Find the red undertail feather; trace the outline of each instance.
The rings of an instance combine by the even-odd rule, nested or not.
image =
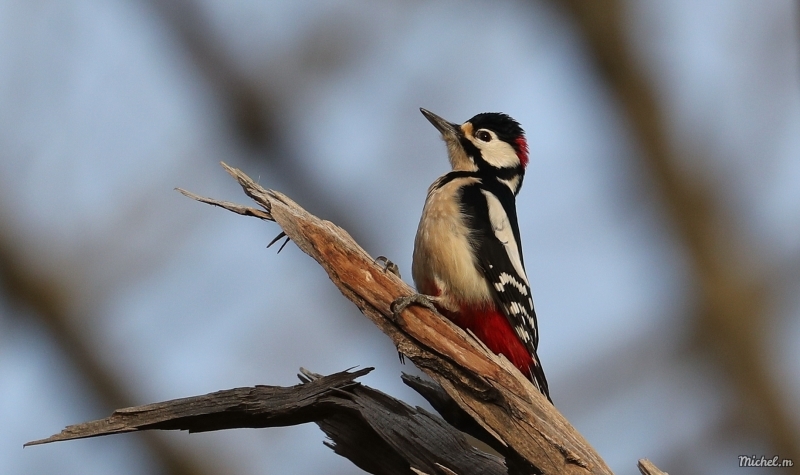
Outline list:
[[[463,307],[458,313],[440,309],[440,312],[460,327],[472,331],[493,353],[502,354],[518,368],[526,377],[530,378],[533,360],[527,349],[517,336],[504,314],[492,306],[486,307]]]

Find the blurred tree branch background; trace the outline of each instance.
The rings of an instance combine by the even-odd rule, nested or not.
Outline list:
[[[784,279],[785,268],[769,269],[761,276],[758,271],[766,266],[741,257],[756,255],[728,221],[723,205],[724,200],[712,180],[683,168],[671,143],[663,106],[659,105],[655,89],[640,71],[625,40],[623,5],[616,1],[603,3],[570,0],[565,3],[583,35],[600,73],[619,102],[624,115],[642,149],[640,156],[661,195],[670,225],[681,241],[691,265],[695,286],[691,347],[704,357],[713,359],[729,377],[740,396],[737,410],[730,414],[731,421],[745,421],[749,430],[764,432],[774,450],[786,458],[799,459],[800,452],[796,423],[789,408],[789,398],[783,397],[779,383],[770,371],[766,346],[769,340],[768,329],[773,326],[770,304],[770,288]],[[696,158],[702,160],[701,152],[692,151]]]
[[[800,160],[800,64],[797,3],[772,1],[769,5],[667,3],[657,6],[575,1],[446,4],[438,3],[311,3],[294,9],[242,1],[221,6],[195,0],[154,0],[95,7],[75,1],[38,11],[14,1],[2,6],[0,149],[0,272],[4,295],[0,325],[0,388],[4,404],[2,463],[24,474],[59,465],[67,473],[108,473],[108,467],[146,451],[148,461],[127,465],[128,473],[265,473],[325,466],[332,473],[352,473],[321,445],[319,431],[156,438],[143,435],[144,445],[120,440],[108,459],[96,456],[108,446],[90,441],[42,452],[21,451],[20,444],[71,423],[107,414],[113,408],[233,386],[291,380],[298,365],[333,373],[351,365],[377,366],[375,386],[406,401],[391,347],[295,252],[275,256],[262,250],[272,236],[183,203],[171,193],[173,186],[216,187],[216,163],[224,158],[290,195],[309,210],[344,227],[372,253],[389,255],[408,274],[413,234],[427,184],[447,167],[440,143],[415,112],[420,105],[457,121],[484,110],[503,110],[518,118],[529,132],[534,163],[519,203],[529,268],[542,324],[542,350],[557,405],[615,469],[645,453],[669,473],[729,473],[741,454],[778,455],[800,461],[798,445],[800,272]],[[264,276],[263,287],[243,287],[231,271],[241,259]],[[624,315],[608,323],[607,342],[579,338],[587,323],[610,315]],[[643,286],[617,286],[598,303],[582,284],[607,280]],[[311,277],[320,302],[293,303],[291,290]],[[37,396],[67,401],[59,414],[33,412]],[[583,187],[597,189],[607,213],[591,213]],[[620,269],[610,269],[581,256],[607,252]],[[591,216],[603,235],[570,226]],[[109,195],[119,181],[131,183],[125,198]],[[635,277],[615,279],[608,274],[628,270]],[[603,310],[603,304],[644,300]],[[620,414],[646,421],[640,428]],[[650,431],[668,435],[640,441]]]

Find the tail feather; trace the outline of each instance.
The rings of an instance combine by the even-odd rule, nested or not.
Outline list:
[[[539,362],[538,357],[533,360],[529,368],[529,372],[527,374],[528,379],[536,386],[539,391],[547,397],[548,401],[552,402],[549,392],[549,388],[548,383],[541,365]]]
[[[494,354],[502,354],[546,396],[551,403],[548,384],[541,365],[536,354],[531,354],[528,349],[519,338],[504,314],[493,306],[477,307],[463,306],[458,312],[454,312],[439,308],[441,313],[461,328],[471,330]]]

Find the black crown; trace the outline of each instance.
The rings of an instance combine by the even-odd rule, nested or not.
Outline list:
[[[517,139],[524,136],[524,131],[518,122],[508,115],[503,113],[488,112],[477,114],[468,121],[473,125],[474,130],[483,129],[487,129],[495,132],[500,139],[513,145]]]

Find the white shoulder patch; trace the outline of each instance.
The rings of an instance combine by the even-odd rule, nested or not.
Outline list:
[[[524,281],[524,283],[513,282],[514,276],[508,276],[508,279],[519,288],[524,284],[525,287],[530,287],[524,270],[519,250],[516,242],[514,236],[510,221],[502,205],[497,197],[492,193],[485,190],[481,190],[487,201],[488,206],[489,218],[495,235],[503,245],[518,277]],[[528,294],[525,291],[523,295]]]

